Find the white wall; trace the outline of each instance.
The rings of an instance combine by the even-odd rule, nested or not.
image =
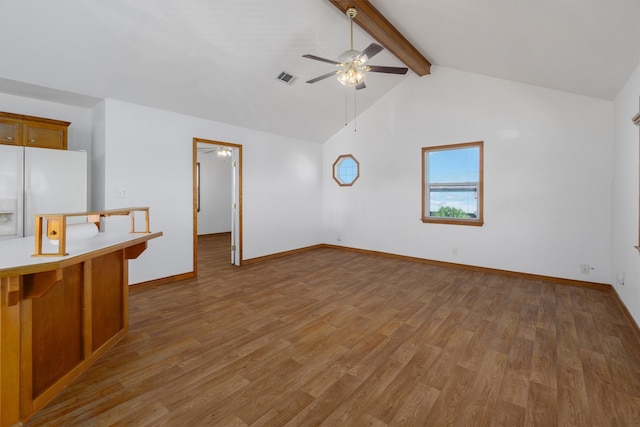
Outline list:
[[[105,205],[107,209],[131,206],[150,206],[151,231],[162,231],[164,236],[151,241],[147,250],[130,267],[130,283],[137,283],[192,271],[192,235],[193,231],[192,192],[192,145],[194,137],[243,145],[243,260],[312,245],[321,242],[322,215],[321,210],[321,145],[313,143],[250,130],[169,112],[108,99],[105,103]],[[127,198],[117,198],[117,191],[126,189]]]
[[[92,153],[90,160],[92,175],[91,184],[92,188],[91,195],[91,202],[92,210],[105,210],[105,143],[106,139],[105,118],[105,102],[101,101],[92,111],[92,119],[93,123],[92,132]]]
[[[612,260],[612,275],[611,282],[638,324],[640,324],[640,254],[634,246],[638,246],[638,225],[639,191],[638,184],[640,175],[639,166],[639,153],[640,133],[639,128],[632,123],[631,118],[639,111],[640,85],[640,65],[632,75],[616,99],[614,105],[614,118],[615,140],[613,155],[613,192],[612,203],[613,207]]]
[[[423,258],[555,277],[606,283],[610,282],[612,147],[612,103],[604,101],[433,66],[432,76],[410,77],[358,117],[356,133],[351,124],[323,145],[324,194],[323,217],[325,242],[347,246]],[[467,142],[484,140],[484,227],[421,223],[421,147]],[[353,187],[339,187],[332,178],[330,167],[339,154],[353,154],[360,163],[360,178]],[[580,264],[589,264],[593,269],[588,276],[580,273]]]
[[[232,177],[232,163],[231,159],[222,159],[217,157],[216,153],[212,151],[208,153],[198,153],[198,160],[200,167],[200,210],[197,215],[198,217],[198,234],[201,235],[226,232],[231,232]],[[214,150],[217,146],[213,145],[205,144],[210,150]]]

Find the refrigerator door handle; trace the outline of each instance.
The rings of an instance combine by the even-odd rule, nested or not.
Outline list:
[[[31,192],[30,187],[26,187],[23,196],[23,207],[22,209],[24,213],[23,218],[24,223],[22,228],[23,230],[23,237],[29,236],[33,234],[33,227],[34,223],[33,220],[34,216],[34,212],[32,212],[32,196]]]

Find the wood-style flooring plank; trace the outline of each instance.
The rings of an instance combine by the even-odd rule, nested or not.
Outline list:
[[[230,235],[224,234],[199,237],[199,277],[185,281],[130,290],[130,333],[24,425],[247,426],[408,426],[445,425],[518,426],[522,425],[567,426],[611,425],[640,426],[640,344],[614,297],[608,292],[516,277],[443,267],[328,248],[316,249],[241,267],[229,265]]]

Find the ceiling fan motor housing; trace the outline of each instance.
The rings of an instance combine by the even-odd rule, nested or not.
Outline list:
[[[355,63],[357,62],[361,64],[366,62],[368,58],[362,52],[355,50],[347,50],[340,55],[338,59],[342,63]]]

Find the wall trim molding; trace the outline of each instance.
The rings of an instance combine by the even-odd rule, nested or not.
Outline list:
[[[247,265],[294,254],[310,250],[321,248],[328,248],[379,256],[439,266],[477,271],[505,275],[536,280],[540,280],[567,285],[584,287],[604,291],[608,291],[612,288],[610,284],[592,282],[526,273],[462,264],[401,255],[385,252],[350,247],[330,244],[320,244],[249,259],[243,260],[243,265]]]
[[[296,249],[272,254],[254,258],[249,259],[245,259],[241,262],[243,266],[274,259],[295,254],[305,252],[311,250],[327,247],[327,245],[323,244],[311,245],[313,246],[304,247]]]
[[[161,278],[129,285],[129,292],[159,286],[164,284],[176,282],[194,278],[197,277],[193,271],[177,275],[169,276]]]
[[[395,254],[384,252],[361,249],[334,245],[325,244],[324,247],[340,249],[359,253],[376,255],[391,258],[433,265],[445,267],[469,270],[481,272],[497,274],[534,280],[539,280],[566,285],[584,287],[604,291],[609,291],[612,285],[606,284],[554,277],[513,271],[476,266],[465,264],[447,262]]]

